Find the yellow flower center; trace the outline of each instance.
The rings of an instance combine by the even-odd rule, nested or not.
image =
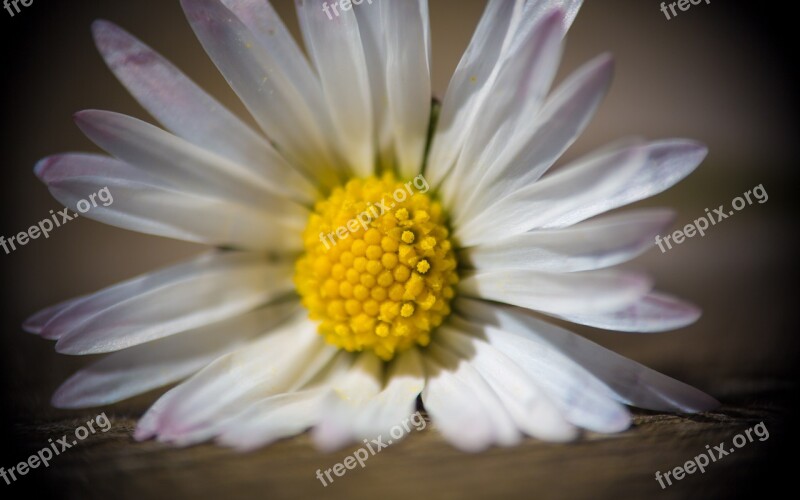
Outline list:
[[[329,343],[352,352],[372,349],[381,359],[390,360],[397,353],[416,345],[427,346],[432,332],[450,312],[449,304],[454,295],[454,285],[458,282],[457,265],[441,205],[426,194],[428,186],[421,175],[411,182],[401,183],[390,173],[379,178],[353,179],[343,187],[336,187],[328,198],[317,203],[304,233],[305,252],[296,263],[295,284],[310,317],[319,322],[319,332]]]

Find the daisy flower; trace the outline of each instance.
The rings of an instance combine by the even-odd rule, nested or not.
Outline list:
[[[581,4],[580,0],[490,0],[440,106],[431,102],[429,13],[426,0],[373,0],[331,13],[322,0],[296,0],[307,58],[267,0],[181,0],[185,13],[200,42],[261,129],[253,130],[152,49],[110,22],[98,21],[92,26],[96,43],[110,70],[162,127],[110,111],[86,110],[74,118],[87,137],[110,155],[64,153],[41,160],[34,169],[56,199],[71,209],[88,194],[107,186],[116,200],[85,215],[124,229],[208,245],[213,249],[199,257],[45,309],[25,322],[26,330],[57,342],[56,351],[70,355],[109,354],[68,379],[52,398],[58,408],[103,406],[176,382],[140,419],[134,437],[186,445],[211,440],[246,451],[309,429],[317,447],[331,449],[384,432],[413,413],[419,400],[441,434],[456,447],[470,451],[517,443],[526,435],[555,442],[573,439],[583,430],[612,434],[630,427],[629,406],[672,412],[698,412],[717,406],[715,399],[551,323],[547,317],[619,332],[656,332],[683,327],[699,318],[698,308],[654,290],[647,276],[611,268],[642,254],[673,219],[671,210],[651,209],[596,216],[661,192],[688,175],[707,154],[702,144],[682,139],[618,142],[547,173],[588,124],[611,82],[612,58],[601,54],[551,91],[565,35]]]

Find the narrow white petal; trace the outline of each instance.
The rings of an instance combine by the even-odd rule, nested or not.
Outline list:
[[[560,60],[562,40],[564,35],[562,27],[563,13],[557,10],[544,17],[539,24],[529,28],[527,33],[520,34],[522,40],[499,65],[496,78],[489,92],[489,96],[477,110],[477,119],[466,137],[464,148],[453,172],[446,182],[443,191],[444,200],[449,206],[455,198],[469,200],[475,195],[474,191],[480,187],[482,177],[486,176],[491,183],[497,173],[492,169],[498,169],[497,160],[499,156],[516,154],[539,126],[537,114],[554,78]],[[512,153],[507,152],[509,148],[515,149]]]
[[[270,330],[298,309],[296,300],[283,303],[272,305],[232,318],[133,347],[111,354],[79,371],[62,384],[52,398],[52,404],[59,408],[81,408],[108,405],[188,377],[206,366],[217,358],[235,349],[256,336]]]
[[[459,285],[459,293],[469,297],[501,302],[556,315],[618,310],[635,302],[649,292],[652,286],[650,279],[642,275],[617,271],[588,271],[576,273],[547,273],[524,270],[498,270],[496,271],[478,271],[465,273]]]
[[[286,220],[269,212],[235,200],[197,194],[172,187],[164,181],[147,174],[128,164],[106,156],[89,154],[66,154],[46,158],[37,164],[35,171],[54,197],[75,214],[86,209],[87,200],[95,195],[95,205],[81,216],[118,227],[144,233],[214,246],[256,251],[273,251],[285,254],[303,249],[299,229],[286,224]]]
[[[700,412],[717,407],[719,403],[713,398],[694,388],[617,354],[578,335],[538,319],[522,309],[492,305],[468,299],[456,299],[456,309],[472,322],[482,322],[494,329],[500,329],[518,338],[517,342],[534,343],[539,346],[542,360],[551,360],[554,364],[574,373],[585,371],[603,383],[609,393],[622,403],[658,411]]]
[[[573,425],[597,432],[610,433],[622,431],[630,425],[630,415],[623,405],[614,400],[612,392],[596,377],[582,366],[535,338],[515,334],[515,332],[484,324],[471,317],[468,321],[458,317],[452,319],[454,327],[463,327],[463,331],[488,342],[508,357],[542,388],[548,396],[558,407],[565,419]],[[477,333],[473,332],[475,325],[479,326]],[[494,306],[484,305],[490,308]]]
[[[254,403],[239,414],[227,420],[221,425],[217,442],[223,445],[232,447],[242,452],[251,451],[279,440],[299,434],[316,424],[322,415],[322,404],[330,392],[327,388],[316,388],[275,395]]]
[[[96,44],[109,67],[143,107],[169,130],[197,146],[204,148],[246,167],[303,201],[313,200],[317,192],[311,183],[290,167],[269,143],[199,87],[172,64],[139,40],[112,23],[105,21],[96,21],[93,25],[93,32]]]
[[[647,159],[632,177],[610,196],[600,197],[550,222],[547,227],[564,227],[604,212],[656,195],[671,187],[690,174],[703,160],[709,152],[705,146],[694,141],[681,139],[671,139],[649,143],[645,148]]]
[[[482,102],[492,98],[491,87],[503,61],[518,50],[532,29],[555,10],[563,12],[563,33],[568,30],[582,4],[582,0],[538,0],[532,1],[490,0],[470,43],[455,72],[446,93],[426,172],[429,181],[436,187],[446,177],[461,151],[467,132],[481,117],[476,111]]]
[[[360,437],[357,433],[358,429],[353,425],[353,420],[363,407],[367,405],[370,400],[378,395],[383,385],[383,363],[373,352],[365,352],[358,355],[350,369],[340,378],[332,382],[330,397],[323,403],[322,418],[319,424],[313,429],[311,436],[316,447],[321,450],[328,452],[336,450]]]
[[[356,15],[369,78],[372,110],[373,114],[374,140],[377,149],[376,154],[382,169],[393,170],[396,162],[394,144],[394,132],[389,113],[389,102],[387,80],[387,34],[383,12],[389,2],[374,2],[366,8],[357,8],[353,9]]]
[[[489,242],[462,250],[458,262],[482,271],[504,269],[528,270],[550,272],[572,272],[606,268],[628,261],[654,247],[654,238],[668,227],[674,219],[674,211],[666,209],[647,209],[595,219],[562,229],[535,230],[494,242]]]
[[[454,164],[459,154],[470,126],[474,118],[475,111],[485,97],[493,78],[493,74],[504,49],[512,37],[522,11],[524,0],[490,0],[466,51],[458,65],[446,91],[425,172],[426,177],[432,185],[437,186],[442,182]]]
[[[392,126],[395,137],[395,149],[399,163],[398,168],[400,175],[405,178],[411,178],[420,172],[426,143],[430,118],[431,100],[430,32],[427,0],[409,0],[398,2],[387,2],[382,11],[386,35],[386,75],[387,93]]]
[[[307,220],[308,212],[303,206],[284,197],[285,193],[262,177],[241,166],[207,151],[143,121],[117,113],[94,110],[88,110],[75,114],[75,121],[84,133],[95,143],[117,158],[169,183],[174,187],[188,190],[203,195],[241,201],[285,218],[286,223],[302,228]]]
[[[338,16],[329,16],[323,9],[324,0],[296,0],[297,11],[307,50],[320,77],[322,88],[342,149],[350,166],[357,175],[366,176],[373,173],[375,156],[373,129],[372,100],[364,50],[356,16],[352,9],[340,10]]]
[[[159,439],[181,445],[186,445],[205,440],[217,435],[226,418],[233,417],[255,402],[271,396],[291,391],[300,381],[316,375],[332,358],[336,352],[335,348],[326,344],[316,332],[316,325],[304,317],[285,324],[258,340],[218,359],[188,380],[162,396],[163,404],[154,406],[152,411],[158,413],[157,422],[148,421],[147,428],[158,435]],[[149,437],[144,430],[140,434],[140,438]]]
[[[487,207],[483,206],[481,211],[471,218],[455,222],[456,229],[454,235],[464,247],[497,240],[538,228],[546,227],[559,218],[618,191],[647,160],[646,152],[643,148],[635,146],[614,151],[590,154],[540,181],[527,184]]]
[[[329,140],[325,135],[324,120],[317,116],[302,92],[302,87],[295,86],[296,75],[287,69],[285,54],[265,49],[259,42],[260,37],[253,34],[241,20],[218,0],[182,0],[181,4],[194,31],[208,54],[268,137],[275,142],[283,155],[312,178],[324,185],[331,185],[338,180],[336,157]]]
[[[577,437],[577,429],[566,421],[560,410],[535,381],[509,358],[488,343],[447,326],[443,326],[437,332],[437,339],[446,344],[461,355],[480,374],[493,390],[519,429],[531,436],[550,441],[565,441]]]
[[[69,308],[86,299],[88,296],[80,296],[53,305],[45,308],[33,314],[24,321],[22,327],[26,332],[37,335],[41,334],[45,326],[52,318]]]
[[[448,441],[454,446],[462,450],[472,452],[480,451],[494,444],[505,446],[517,444],[521,438],[519,431],[511,418],[492,390],[478,373],[468,362],[435,341],[427,349],[424,357],[427,375],[426,385],[422,395],[423,402],[434,423]]]
[[[132,279],[100,291],[53,317],[43,328],[42,337],[59,339],[56,348],[59,352],[70,354],[92,354],[116,351],[238,315],[292,291],[291,267],[283,263],[272,264],[262,255],[227,252],[205,254],[191,261]]]
[[[335,450],[353,441],[381,436],[388,440],[392,428],[408,422],[413,412],[416,399],[424,387],[424,373],[419,352],[414,349],[399,354],[386,368],[385,385],[376,394],[374,380],[382,381],[382,376],[373,360],[369,358],[369,365],[366,369],[355,366],[358,370],[355,381],[344,381],[334,384],[334,397],[325,403],[325,417],[312,434],[318,447],[324,450]],[[364,382],[360,385],[354,384],[363,378]],[[368,372],[372,372],[372,376],[367,378]],[[405,428],[401,437],[405,437]]]
[[[677,329],[690,325],[699,319],[702,311],[694,305],[664,294],[652,292],[646,295],[636,302],[623,309],[616,311],[597,313],[590,313],[564,314],[558,316],[571,322],[609,330],[632,332],[659,332]]]
[[[530,118],[507,137],[497,136],[496,141],[503,141],[503,151],[483,158],[489,163],[470,166],[480,180],[467,183],[472,194],[452,209],[456,211],[456,220],[460,221],[479,213],[479,207],[502,198],[524,186],[529,186],[543,175],[579,136],[588,124],[609,88],[613,72],[613,61],[609,55],[601,55],[580,68],[555,91],[536,118]]]

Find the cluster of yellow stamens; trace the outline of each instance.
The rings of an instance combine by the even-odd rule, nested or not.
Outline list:
[[[353,179],[343,187],[335,188],[328,198],[317,203],[304,233],[305,252],[296,263],[295,285],[312,319],[319,322],[319,331],[328,342],[348,351],[373,350],[381,359],[390,360],[397,353],[416,345],[424,346],[429,343],[431,333],[450,312],[449,304],[454,295],[454,286],[457,282],[456,262],[441,206],[427,195],[427,183],[400,183],[390,173],[379,178]]]

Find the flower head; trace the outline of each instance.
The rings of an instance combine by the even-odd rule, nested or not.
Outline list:
[[[687,326],[700,316],[696,307],[654,291],[648,277],[611,268],[642,254],[673,217],[669,210],[645,210],[593,217],[666,190],[691,172],[705,156],[706,148],[690,140],[624,141],[590,154],[552,174],[546,173],[585,128],[611,82],[612,62],[607,54],[589,62],[550,93],[565,33],[581,5],[579,0],[491,0],[438,110],[431,105],[429,25],[426,0],[364,2],[335,12],[322,0],[296,0],[308,60],[266,0],[182,0],[186,15],[201,43],[260,127],[255,132],[150,48],[110,22],[98,21],[93,28],[96,42],[111,70],[162,127],[112,112],[91,110],[76,114],[77,125],[109,155],[65,154],[43,159],[34,169],[56,198],[69,207],[101,186],[113,192],[115,201],[86,215],[122,228],[204,244],[217,248],[192,260],[47,308],[26,321],[25,329],[57,342],[56,350],[70,354],[110,353],[65,382],[52,399],[56,406],[72,408],[109,404],[178,381],[140,420],[135,436],[186,445],[212,439],[244,450],[310,429],[319,447],[331,448],[381,433],[412,414],[418,399],[447,440],[466,451],[517,443],[523,434],[550,440],[574,439],[579,429],[617,433],[631,424],[625,404],[662,411],[699,412],[717,403],[704,393],[617,355],[544,319],[548,316],[609,330],[653,332]]]

